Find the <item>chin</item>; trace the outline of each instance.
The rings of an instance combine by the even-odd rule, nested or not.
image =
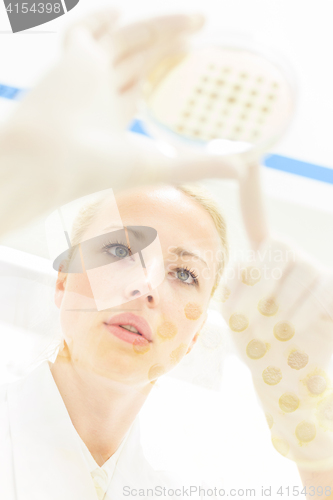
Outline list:
[[[91,365],[94,372],[106,378],[122,383],[132,385],[144,382],[149,383],[148,377],[149,367],[152,363],[148,363],[148,359],[144,360],[141,356],[130,351],[130,354],[114,350],[113,352],[106,355],[99,359],[94,361]]]

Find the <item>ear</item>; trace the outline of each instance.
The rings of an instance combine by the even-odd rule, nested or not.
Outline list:
[[[190,344],[186,353],[187,354],[189,354],[193,348],[197,341],[199,337],[200,333],[206,322],[208,315],[206,311],[204,318],[204,319],[201,325],[199,330],[197,331],[192,340]]]
[[[67,277],[67,273],[62,272],[63,267],[64,266],[60,265],[55,289],[55,302],[56,306],[60,309],[63,298],[65,292],[65,288]]]

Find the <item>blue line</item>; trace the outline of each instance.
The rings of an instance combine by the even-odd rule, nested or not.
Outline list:
[[[22,91],[21,89],[13,87],[6,85],[0,84],[0,97],[11,100],[16,99],[18,96]]]
[[[333,169],[309,163],[275,154],[271,155],[265,159],[264,163],[267,167],[278,170],[290,173],[309,178],[328,183],[333,184]]]
[[[266,167],[301,176],[327,183],[333,184],[333,169],[328,168],[275,154],[265,157],[264,163]],[[25,90],[5,85],[0,85],[0,97],[7,99],[16,99]],[[134,132],[149,136],[142,123],[140,120],[134,120],[130,126],[129,129]]]

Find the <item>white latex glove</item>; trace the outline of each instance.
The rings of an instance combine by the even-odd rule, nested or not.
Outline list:
[[[221,311],[231,330],[231,336],[240,356],[251,371],[255,388],[266,414],[275,448],[283,455],[295,461],[302,471],[310,471],[307,475],[302,474],[306,484],[331,485],[327,476],[314,480],[313,472],[329,470],[333,465],[333,368],[332,364],[333,344],[333,276],[331,271],[322,267],[293,244],[270,236],[260,178],[260,164],[251,164],[239,179],[240,204],[245,228],[252,250],[247,251],[244,260],[227,269],[215,297],[221,303]]]
[[[232,337],[240,355],[251,371],[255,387],[265,412],[272,436],[273,445],[283,455],[293,460],[303,469],[314,471],[331,469],[333,465],[333,368],[332,364],[333,344],[333,275],[288,244],[269,238],[259,246],[255,261],[250,257],[248,262],[243,262],[224,281],[219,291],[222,302],[221,311],[231,330]]]
[[[0,134],[0,234],[28,222],[34,217],[47,210],[51,210],[75,198],[110,187],[117,190],[139,184],[159,182],[175,183],[213,177],[235,177],[236,173],[233,167],[219,158],[198,157],[193,161],[181,161],[169,158],[160,152],[152,140],[124,131],[135,115],[140,80],[147,69],[165,55],[184,46],[188,37],[202,27],[203,19],[199,16],[176,15],[160,17],[118,28],[117,23],[118,14],[111,9],[92,15],[70,28],[64,39],[64,53],[59,62],[32,91],[27,94],[12,117]]]

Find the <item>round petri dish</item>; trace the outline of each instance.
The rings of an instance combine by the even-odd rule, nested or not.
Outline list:
[[[171,54],[163,59],[150,70],[142,83],[142,96],[139,107],[140,117],[144,127],[154,139],[172,146],[178,154],[189,155],[200,153],[225,155],[243,160],[256,159],[271,148],[280,138],[289,124],[294,113],[296,97],[296,84],[293,72],[285,58],[247,38],[234,35],[223,37],[218,33],[214,32],[197,37],[186,51]]]

